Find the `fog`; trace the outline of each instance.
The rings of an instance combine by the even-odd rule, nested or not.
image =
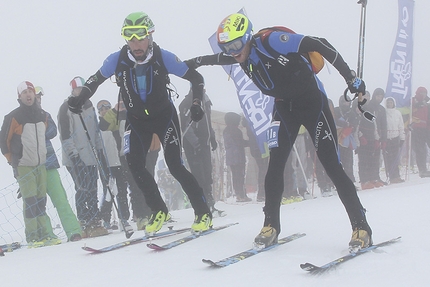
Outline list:
[[[43,108],[52,114],[55,120],[60,105],[70,94],[69,82],[75,76],[88,77],[99,69],[106,57],[124,45],[124,41],[120,34],[123,19],[131,12],[144,11],[151,17],[156,27],[154,39],[162,48],[172,51],[183,60],[199,55],[212,53],[208,40],[224,17],[244,7],[256,31],[267,26],[284,25],[302,34],[324,37],[339,51],[351,68],[356,69],[357,63],[361,5],[355,0],[342,0],[320,1],[311,0],[291,1],[224,1],[171,0],[157,1],[92,1],[76,0],[69,3],[44,0],[24,1],[2,1],[0,12],[0,33],[2,48],[0,63],[3,72],[0,81],[3,102],[0,106],[0,115],[5,115],[17,106],[17,85],[22,81],[27,80],[44,88]],[[397,0],[368,0],[367,12],[364,69],[364,79],[370,92],[379,87],[386,88],[390,56],[397,30]],[[428,82],[428,35],[430,2],[426,0],[415,0],[415,13],[413,79],[413,91],[419,86],[426,86]],[[240,112],[234,84],[220,67],[203,67],[199,69],[205,78],[207,94],[211,97],[215,110]],[[336,105],[346,86],[343,79],[332,66],[328,65],[319,75],[324,83],[328,95]],[[115,83],[107,81],[99,89],[92,99],[94,103],[101,99],[107,99],[114,103],[117,99],[118,89]],[[172,75],[172,82],[179,94],[178,105],[188,91],[189,83]],[[12,173],[5,160],[0,160],[1,182],[6,184],[13,182]],[[54,141],[54,148],[60,148],[58,137]]]

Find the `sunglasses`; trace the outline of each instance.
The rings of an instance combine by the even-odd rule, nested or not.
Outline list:
[[[97,107],[98,111],[100,111],[105,108],[108,109],[112,108],[111,107],[111,105],[109,104],[102,104]]]
[[[222,49],[224,53],[232,55],[235,54],[235,55],[240,54],[244,47],[245,47],[245,43],[242,41],[242,37],[240,38],[238,38],[230,42],[221,44],[219,45],[221,49]]]
[[[125,40],[128,41],[132,40],[133,36],[134,37],[138,40],[142,40],[146,38],[149,35],[148,28],[147,26],[127,26],[122,28],[122,35]]]

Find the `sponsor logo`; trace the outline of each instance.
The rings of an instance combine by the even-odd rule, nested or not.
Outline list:
[[[321,121],[319,122],[318,123],[315,132],[315,144],[314,144],[316,149],[318,149],[318,145],[319,145],[320,138],[324,123]],[[328,138],[331,142],[333,139],[333,137],[330,131],[324,130],[325,135],[320,139],[323,140]]]
[[[288,42],[289,40],[289,35],[285,34],[281,34],[280,37],[280,41],[283,42]]]
[[[163,145],[166,146],[168,141],[169,145],[170,144],[180,145],[179,144],[179,138],[174,135],[172,135],[172,132],[175,130],[171,127],[170,126],[167,130],[163,140]],[[172,137],[172,139],[169,143],[168,140]]]
[[[281,55],[279,55],[279,58],[278,56],[277,60],[281,65],[285,66],[287,65],[289,61],[285,56]]]

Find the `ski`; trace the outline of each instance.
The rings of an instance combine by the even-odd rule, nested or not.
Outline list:
[[[218,261],[214,261],[206,259],[202,259],[202,262],[208,264],[212,267],[216,268],[220,268],[228,266],[258,254],[272,249],[278,247],[278,246],[292,241],[302,237],[306,235],[305,233],[296,233],[280,239],[279,238],[277,243],[261,249],[253,248],[228,257]]]
[[[309,272],[313,274],[319,274],[327,271],[345,262],[357,257],[358,256],[374,250],[380,247],[386,246],[397,242],[401,239],[401,237],[397,237],[390,240],[379,243],[366,248],[362,249],[355,253],[350,253],[321,266],[317,266],[313,264],[309,263],[305,263],[300,265],[300,267],[304,270]]]
[[[86,246],[83,246],[82,249],[86,251],[93,253],[91,254],[96,254],[108,252],[122,248],[127,246],[149,241],[179,234],[183,233],[190,230],[190,228],[183,228],[185,229],[181,229],[175,230],[173,229],[162,232],[156,233],[155,235],[151,236],[145,236],[125,241],[118,243],[102,248],[98,249]]]
[[[0,249],[4,252],[12,252],[14,250],[21,248],[21,243],[17,242],[14,242],[12,243],[0,245]]]
[[[206,235],[211,234],[215,232],[229,227],[237,224],[239,223],[232,223],[226,225],[215,227],[201,233],[192,234],[179,239],[166,244],[161,246],[151,242],[152,243],[146,244],[149,248],[154,250],[159,251],[167,250],[172,248],[183,244],[190,241]]]

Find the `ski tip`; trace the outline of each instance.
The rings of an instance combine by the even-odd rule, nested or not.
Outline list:
[[[147,246],[149,248],[156,251],[161,251],[166,250],[166,249],[154,243],[148,243]]]
[[[210,266],[208,267],[215,268],[221,268],[224,267],[217,264],[217,263],[211,260],[207,259],[202,259],[202,262],[207,264]]]
[[[310,263],[303,263],[305,264],[300,264],[301,269],[305,271],[307,271],[311,273],[317,273],[322,271],[322,268]]]

